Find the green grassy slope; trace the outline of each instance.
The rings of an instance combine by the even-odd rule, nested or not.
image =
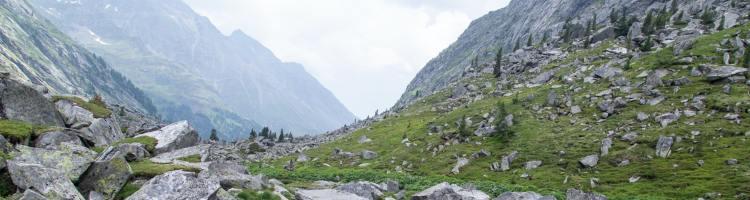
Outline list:
[[[467,107],[461,107],[449,113],[431,112],[433,105],[444,101],[451,95],[451,90],[439,92],[427,97],[399,112],[400,117],[391,117],[371,125],[372,131],[361,129],[344,138],[303,153],[319,160],[308,163],[295,163],[300,172],[283,173],[276,171],[296,155],[273,161],[274,169],[255,169],[254,172],[261,172],[293,181],[310,181],[314,179],[330,179],[336,176],[352,175],[353,179],[379,181],[377,177],[402,176],[385,173],[399,166],[415,180],[444,180],[456,182],[487,182],[501,185],[507,190],[534,190],[559,196],[571,187],[607,195],[611,199],[694,199],[712,192],[722,193],[725,198],[734,198],[743,193],[750,193],[750,160],[748,136],[743,134],[750,130],[746,123],[738,124],[722,119],[728,106],[742,110],[739,118],[748,120],[748,86],[741,84],[732,85],[731,96],[721,92],[722,85],[711,85],[702,77],[690,77],[690,69],[704,63],[720,64],[719,58],[713,61],[698,57],[691,63],[665,65],[664,59],[673,57],[671,47],[634,60],[631,68],[623,76],[634,82],[642,80],[635,77],[644,70],[673,69],[676,73],[665,76],[663,80],[687,77],[694,83],[683,87],[676,93],[672,93],[674,87],[659,87],[667,100],[655,106],[641,105],[636,101],[631,102],[617,114],[598,124],[602,112],[595,107],[601,99],[591,102],[583,96],[596,94],[609,88],[611,80],[599,80],[596,84],[576,83],[582,89],[577,92],[568,91],[569,85],[562,84],[559,77],[575,69],[556,67],[586,56],[601,54],[608,47],[625,45],[607,41],[597,48],[580,51],[564,61],[544,66],[543,71],[554,68],[559,70],[553,83],[533,88],[512,89],[518,92],[521,101],[531,94],[536,97],[525,106],[511,103],[514,97],[499,97],[488,95],[495,87],[481,89],[485,96]],[[456,131],[455,121],[465,115],[476,123],[482,120],[483,115],[495,108],[498,101],[504,102],[509,113],[514,114],[516,123],[512,128],[517,136],[502,144],[500,138],[470,137],[471,142],[448,146],[434,155],[426,148],[446,143],[438,134],[428,135],[428,121],[435,125],[450,124],[445,132]],[[671,112],[676,109],[685,110],[683,101],[700,92],[706,93],[706,113],[691,117],[682,116],[679,121],[663,128],[651,117],[647,123],[637,123],[636,118],[638,111],[650,114]],[[548,114],[558,112],[556,107],[539,113],[528,108],[534,105],[544,106],[550,90],[560,93],[571,93],[573,104],[582,107],[582,113],[549,120]],[[695,48],[682,53],[678,58],[689,55],[721,56],[724,52],[717,52],[715,44],[742,29],[741,38],[747,35],[749,26],[730,29],[697,39]],[[604,133],[619,128],[618,133],[638,132],[639,136],[631,142],[620,141],[620,135],[614,135],[610,153],[600,159],[598,167],[588,170],[577,161],[587,155],[600,154],[601,140],[607,137]],[[654,150],[659,136],[684,136],[695,130],[700,130],[702,134],[688,138],[671,146],[672,154],[666,158],[657,158]],[[360,150],[371,150],[381,155],[374,160],[361,160],[357,158],[342,158],[344,163],[357,162],[352,168],[347,163],[342,171],[338,169],[339,159],[330,157],[335,147],[358,154]],[[491,156],[474,159],[457,174],[449,173],[457,161],[450,156],[468,157],[482,148],[492,152]],[[504,172],[491,172],[488,167],[494,162],[501,162],[501,156],[517,150],[521,154],[510,166],[511,170]],[[487,74],[483,76],[465,81],[477,85],[489,81],[494,83],[498,80]],[[425,187],[418,181],[406,182],[406,188],[413,192]],[[537,169],[523,170],[526,161],[543,161],[542,165]],[[631,164],[617,167],[609,163],[630,158]],[[360,135],[366,135],[373,142],[357,144]],[[417,146],[408,147],[402,142],[404,135]],[[740,164],[731,166],[724,163],[731,158],[738,159]],[[533,180],[519,178],[524,173],[533,175]],[[599,183],[592,188],[590,178],[599,178]],[[405,160],[415,168],[408,169],[400,164]],[[638,182],[630,183],[628,178],[642,176]],[[598,68],[610,60],[593,62]],[[695,164],[700,160],[706,161],[702,167]],[[560,150],[567,152],[562,156],[555,155]],[[362,163],[371,163],[363,168],[356,166]],[[441,106],[460,106],[461,102]],[[570,109],[562,106],[559,112],[565,112]],[[594,130],[582,131],[590,125]],[[719,112],[709,116],[711,109]],[[640,87],[633,89],[633,93],[640,91]],[[689,148],[695,148],[694,153],[689,153]],[[555,89],[552,85],[563,85]],[[496,191],[485,192],[496,195]],[[621,130],[630,127],[630,131]],[[389,163],[394,156],[394,163]]]

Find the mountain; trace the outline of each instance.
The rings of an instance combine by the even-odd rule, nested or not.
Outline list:
[[[189,6],[178,0],[148,0],[126,1],[122,0],[82,1],[33,0],[29,2],[64,32],[93,51],[112,61],[112,65],[126,76],[134,79],[133,83],[145,90],[154,100],[161,113],[169,114],[168,119],[198,118],[206,122],[206,126],[195,125],[203,137],[207,136],[206,128],[217,127],[220,138],[231,139],[247,136],[250,128],[258,128],[251,120],[275,130],[282,129],[295,135],[317,135],[336,128],[353,121],[356,117],[350,112],[324,87],[299,64],[281,62],[268,48],[239,30],[228,36],[222,35],[208,19],[195,13]]]
[[[581,37],[585,28],[582,25],[593,19],[596,14],[596,24],[605,25],[609,20],[609,15],[613,8],[622,13],[622,8],[627,8],[628,15],[644,13],[646,9],[661,9],[667,1],[663,0],[626,1],[614,0],[529,0],[523,1],[513,0],[506,7],[489,13],[471,22],[469,26],[456,41],[425,65],[410,83],[397,104],[402,105],[414,99],[416,94],[425,94],[445,88],[451,83],[459,78],[463,71],[467,70],[472,60],[477,57],[481,60],[492,60],[499,49],[503,48],[505,54],[512,52],[516,42],[520,39],[521,45],[526,44],[529,36],[533,36],[533,42],[540,43],[545,34],[549,37],[561,35],[566,19],[571,19],[570,24],[577,24],[571,35],[575,38]],[[707,1],[696,1],[696,6],[701,5],[705,6]],[[703,8],[696,8],[696,12]],[[695,11],[687,11],[691,14]]]
[[[154,115],[158,112],[150,99],[129,80],[113,69],[102,57],[90,52],[67,36],[31,7],[24,0],[2,1],[3,7],[1,11],[3,26],[0,26],[0,36],[2,40],[0,47],[0,70],[8,72],[12,78],[28,84],[41,85],[54,94],[68,94],[73,93],[92,95],[98,94],[108,101],[114,103],[120,103],[141,110],[145,113]]]

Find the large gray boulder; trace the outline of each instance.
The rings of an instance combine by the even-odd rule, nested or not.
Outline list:
[[[115,115],[113,114],[105,118],[95,118],[92,112],[82,107],[71,101],[65,100],[58,100],[55,104],[60,112],[63,116],[67,125],[80,130],[72,132],[68,132],[80,137],[86,142],[91,145],[99,146],[110,145],[125,138],[125,135],[123,134]]]
[[[742,76],[746,71],[747,73],[748,69],[744,68],[728,66],[723,66],[710,70],[710,72],[706,76],[707,81],[720,84],[731,83],[731,80],[726,80],[731,78],[734,76]]]
[[[598,155],[589,155],[579,160],[579,161],[584,167],[589,168],[593,168],[597,166],[598,164],[599,159]]]
[[[306,190],[300,189],[295,192],[295,199],[298,200],[369,200],[369,199],[350,193],[338,190],[333,189],[311,190]]]
[[[80,139],[75,132],[75,130],[69,129],[62,129],[60,130],[54,130],[45,132],[35,139],[34,143],[35,147],[40,148],[45,148],[59,145],[63,142],[66,142],[78,145],[83,145]]]
[[[145,133],[135,137],[140,137],[147,136],[152,137],[158,140],[158,143],[153,151],[157,154],[168,152],[184,148],[198,145],[200,142],[200,137],[197,131],[193,129],[191,125],[186,121],[181,121],[166,126],[156,131]]]
[[[56,169],[46,167],[40,164],[28,163],[12,160],[7,160],[8,171],[14,184],[22,191],[31,189],[35,190],[47,198],[51,199],[84,200],[84,197],[79,192],[69,178],[66,177],[64,172]]]
[[[649,73],[646,79],[646,85],[650,85],[656,87],[664,87],[665,85],[662,79],[662,78],[668,74],[669,74],[669,71],[667,70],[656,70],[656,71]]]
[[[591,37],[590,44],[594,44],[600,41],[602,41],[613,38],[616,36],[617,36],[615,32],[615,28],[611,26],[609,26],[602,29],[601,29]]]
[[[29,147],[21,145],[16,146],[17,151],[12,152],[10,155],[17,161],[27,163],[39,164],[49,168],[57,169],[64,173],[71,181],[76,182],[79,178],[89,167],[94,160],[90,157],[76,154],[70,151],[65,151],[49,150],[38,148]]]
[[[469,84],[463,83],[458,85],[457,85],[453,90],[451,98],[458,98],[462,96],[468,92],[468,89],[465,87]]]
[[[530,161],[528,162],[527,162],[525,166],[525,170],[529,170],[534,169],[538,167],[542,164],[542,161]]]
[[[12,80],[3,78],[0,81],[0,102],[1,114],[7,119],[24,122],[34,125],[45,125],[52,124],[61,127],[65,126],[64,120],[54,104],[33,88]]]
[[[359,140],[356,142],[359,144],[368,142],[372,141],[372,140],[368,138],[364,135],[361,135]]]
[[[533,84],[542,84],[546,83],[554,77],[555,72],[553,71],[548,71],[540,74],[535,78],[530,81]]]
[[[556,98],[556,92],[554,91],[550,91],[552,92],[548,93],[547,100],[548,105],[553,107],[557,107],[561,105],[562,103],[562,101],[561,100]]]
[[[558,200],[553,196],[542,196],[542,195],[535,192],[529,191],[527,192],[507,192],[502,194],[497,197],[492,199],[493,200]]]
[[[38,192],[33,189],[27,189],[23,194],[23,196],[19,199],[17,200],[49,200],[45,196]],[[88,199],[91,200],[93,199]]]
[[[366,150],[362,150],[361,152],[362,158],[366,160],[370,160],[378,157],[380,155],[376,153],[375,152]]]
[[[88,169],[79,179],[77,186],[81,192],[85,194],[92,191],[97,192],[107,199],[113,199],[127,182],[133,175],[133,172],[130,166],[124,157],[124,153],[117,151],[115,147],[109,147],[100,153]]]
[[[663,136],[660,136],[655,149],[656,151],[656,155],[660,157],[664,158],[668,157],[671,153],[671,149],[673,142],[673,138],[671,137],[666,137],[662,135]]]
[[[684,40],[686,41],[677,42],[673,48],[674,56],[678,56],[681,53],[688,50],[692,49],[694,46],[694,45],[691,40]]]
[[[601,67],[596,69],[595,69],[591,76],[594,76],[600,78],[607,79],[611,79],[617,76],[619,76],[623,74],[623,70],[618,68],[605,67]]]
[[[678,111],[676,111],[674,112],[666,113],[658,116],[654,119],[658,121],[659,121],[661,126],[663,127],[667,127],[670,124],[678,121],[682,114]]]
[[[585,193],[581,190],[572,189],[568,189],[566,193],[566,200],[607,200],[606,196],[604,195],[592,193]]]
[[[376,200],[378,196],[384,196],[384,194],[378,189],[374,187],[370,183],[366,182],[359,182],[355,183],[350,183],[342,185],[334,189],[336,190],[345,192],[355,194],[366,199],[372,200]]]
[[[62,99],[55,102],[55,106],[56,105],[59,112],[61,113],[65,120],[65,124],[71,126],[77,123],[85,123],[90,124],[94,119],[93,113],[85,108],[82,107],[76,104],[75,102],[63,99]]]
[[[601,157],[603,157],[609,153],[609,148],[611,148],[612,144],[612,140],[610,138],[606,138],[604,139],[603,139],[601,143],[602,143],[601,152]]]
[[[389,179],[386,180],[387,187],[386,188],[387,192],[394,192],[399,191],[399,185],[397,181],[393,181]]]
[[[255,176],[249,174],[247,167],[238,164],[230,163],[224,163],[214,162],[209,165],[208,170],[205,170],[199,174],[201,178],[209,179],[218,181],[223,189],[228,189],[237,187],[254,190],[255,189],[262,189],[263,185],[268,185],[268,179],[263,174]]]
[[[170,171],[153,178],[147,182],[137,191],[125,200],[142,200],[165,199],[215,199],[217,192],[221,187],[218,181],[199,178],[196,177],[194,172],[187,172],[179,170],[175,171]]]
[[[454,184],[450,184],[445,182],[439,184],[420,192],[415,194],[411,196],[410,200],[449,200],[447,199],[456,200],[489,200],[491,197],[479,190],[467,190],[460,187]]]
[[[296,161],[300,163],[309,162],[311,160],[310,157],[304,154],[299,154]]]

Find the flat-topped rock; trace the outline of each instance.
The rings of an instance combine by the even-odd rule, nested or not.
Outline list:
[[[155,146],[154,153],[159,154],[197,145],[200,143],[200,137],[197,131],[193,129],[191,125],[186,121],[181,121],[166,126],[156,131],[145,133],[135,137],[140,137],[147,136],[152,137],[158,140],[158,144]]]

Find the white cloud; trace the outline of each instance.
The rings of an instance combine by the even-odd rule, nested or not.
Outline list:
[[[332,0],[305,1],[297,0],[276,0],[272,1],[260,0],[183,0],[198,13],[207,17],[225,34],[229,34],[236,29],[240,29],[273,51],[282,61],[300,63],[358,117],[363,118],[374,113],[375,109],[383,109],[392,106],[418,71],[432,58],[455,41],[472,20],[489,12],[505,6],[510,0],[415,0],[409,1],[387,0],[360,1]]]

